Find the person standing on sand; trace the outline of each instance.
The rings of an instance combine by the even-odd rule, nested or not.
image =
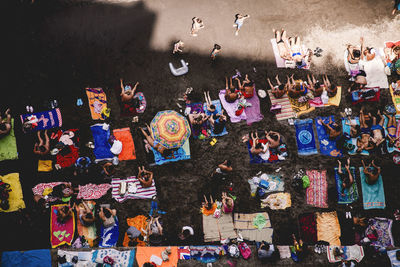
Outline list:
[[[196,17],[193,17],[192,19],[193,23],[192,21],[191,35],[195,37],[197,36],[197,32],[201,29],[204,28],[204,25],[201,19]]]
[[[221,50],[221,46],[217,44],[214,44],[214,47],[211,53],[211,57],[213,61],[214,59],[215,61],[217,54],[219,54]]]
[[[174,42],[173,52],[172,53],[174,54],[180,52],[180,53],[183,52],[184,44],[180,39],[179,42],[178,40],[175,44]]]
[[[249,18],[251,16],[247,15],[244,15],[244,16],[240,14],[236,14],[235,17],[235,21],[233,27],[236,27],[235,35],[237,36],[239,32],[239,31],[243,24],[245,19]]]

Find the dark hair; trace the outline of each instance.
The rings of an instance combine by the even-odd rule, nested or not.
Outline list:
[[[154,267],[154,266],[151,262],[147,262],[143,264],[142,267]]]
[[[106,218],[110,218],[111,216],[111,211],[110,213],[109,209],[103,209],[103,212]]]
[[[140,235],[136,238],[139,239],[141,241],[145,240],[144,239],[143,235]]]
[[[39,149],[41,152],[45,152],[46,148],[44,146],[40,146]]]
[[[172,155],[173,154],[172,150],[168,149],[165,149],[162,154],[163,157],[168,157]]]
[[[87,213],[86,216],[86,218],[91,219],[93,218],[93,214],[91,213]]]
[[[6,125],[4,123],[0,123],[0,130],[5,131],[6,129]]]
[[[195,121],[201,121],[203,118],[204,117],[200,114],[199,116],[195,118]]]
[[[215,105],[211,104],[210,107],[210,109],[216,109]]]
[[[132,103],[133,107],[138,108],[140,107],[140,100],[136,98],[133,98]]]
[[[115,167],[112,163],[111,165],[106,165],[105,167],[106,171],[110,174],[114,171]]]
[[[376,175],[378,172],[379,171],[375,168],[371,168],[370,170],[373,175]]]
[[[332,84],[331,82],[331,86],[330,90],[336,89],[337,85],[336,84]]]
[[[182,233],[182,234],[185,239],[189,237],[190,235],[190,231],[187,229],[185,229]]]
[[[268,250],[270,249],[270,244],[266,243],[264,245],[267,251]]]
[[[227,160],[227,164],[226,164],[229,168],[232,164],[231,160]]]
[[[284,90],[285,85],[284,84],[280,84],[278,87],[279,90]]]
[[[396,256],[397,260],[400,260],[400,250],[397,250],[396,252]]]
[[[296,61],[296,63],[297,67],[301,67],[303,64],[303,60],[299,61]]]
[[[354,58],[359,58],[361,55],[361,51],[359,50],[353,50],[353,53],[352,54]]]
[[[149,179],[149,173],[148,175],[147,173],[143,175],[143,179],[146,181],[150,180]]]
[[[46,201],[44,200],[46,199],[40,198],[38,201],[38,205],[40,206],[44,206]]]
[[[354,128],[356,131],[355,136],[359,136],[361,131],[361,129],[360,124],[359,126],[358,124],[354,126]]]
[[[212,203],[211,202],[207,202],[206,208],[207,210],[211,210],[212,206]]]
[[[321,87],[320,83],[318,82],[315,83],[315,88],[317,89]]]
[[[135,247],[137,246],[138,242],[136,240],[132,239],[130,240],[129,241],[128,246]]]
[[[217,50],[221,49],[221,46],[217,44],[214,44],[214,49],[219,49]]]
[[[340,131],[341,130],[341,126],[339,124],[335,123],[334,122],[333,127],[336,131]]]
[[[261,143],[257,143],[255,146],[256,150],[257,149],[263,148],[262,147]]]
[[[218,114],[213,114],[212,118],[215,120],[216,120],[221,116]]]
[[[273,133],[269,135],[271,138],[272,139],[275,141],[279,140],[278,139],[278,135],[277,135]]]

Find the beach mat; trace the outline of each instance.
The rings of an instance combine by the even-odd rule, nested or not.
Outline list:
[[[192,135],[196,140],[202,134],[206,136],[207,138],[208,132],[207,134],[208,129],[208,125],[207,121],[205,122],[200,126],[195,126],[191,124],[189,119],[187,120],[189,121],[191,128]],[[186,104],[186,108],[189,109],[188,114],[199,114],[204,113],[203,104],[204,103],[198,102],[196,103],[190,103]]]
[[[32,116],[36,118],[37,120],[37,126],[36,126],[31,130],[33,131],[37,131],[60,127],[62,126],[62,118],[61,113],[59,108],[57,108],[49,111],[32,113],[33,114],[28,114],[20,115],[21,121],[22,125],[23,124],[25,119]]]
[[[354,149],[346,152],[350,155],[354,155],[357,154],[357,138],[351,138],[350,140],[346,141],[349,145],[350,144],[354,145]],[[346,124],[346,121],[348,124],[348,119],[344,118],[342,118],[342,129],[343,133],[350,135],[351,127],[351,126]],[[356,117],[352,119],[352,123],[355,124],[360,125],[359,119],[360,118]],[[362,155],[368,156],[369,154],[370,153],[366,150],[363,150],[359,153]]]
[[[113,131],[113,135],[114,135],[116,139],[122,142],[122,150],[120,154],[118,156],[119,161],[128,160],[134,160],[136,159],[134,142],[129,127],[125,128],[119,129],[114,129]]]
[[[88,243],[90,247],[94,247],[94,241],[97,237],[96,226],[96,224],[94,223],[88,226],[82,224],[82,220],[78,217],[77,220],[77,231],[79,235],[80,236],[84,236]],[[94,216],[96,216],[95,211],[95,206],[96,202],[92,201],[88,201],[87,203],[88,207],[92,210]],[[80,216],[79,215],[79,210],[83,210],[85,209],[82,203],[80,203],[76,208],[77,216]]]
[[[233,220],[231,214],[221,213],[220,219],[215,218],[211,216],[202,215],[204,238],[204,242],[210,242],[219,241],[222,239],[231,238],[236,238],[236,232],[234,231],[234,227]]]
[[[359,167],[360,172],[360,176],[362,191],[363,202],[363,206],[365,210],[370,209],[384,209],[386,206],[385,201],[385,197],[383,184],[383,180],[381,174],[375,184],[371,185],[367,184],[366,181],[366,177],[363,171],[364,169],[363,167]]]
[[[71,145],[65,145],[63,149],[56,155],[56,164],[57,164],[63,168],[66,168],[72,166],[76,161],[79,157],[79,130],[77,129],[71,129],[67,132],[73,132],[75,136],[72,139],[74,143]],[[57,139],[60,143],[60,139],[63,134],[68,131],[63,131],[59,130],[57,133]],[[66,151],[65,153],[63,152]]]
[[[151,259],[153,255],[161,259],[161,253],[168,247],[137,247],[136,250],[136,260],[138,264],[138,266],[143,266],[143,264],[147,262],[151,262]],[[157,265],[157,267],[174,267],[178,266],[178,256],[177,247],[172,246],[171,249],[171,253],[169,256],[169,261],[161,261],[162,263],[161,265]]]
[[[58,208],[60,208],[64,206],[67,206],[67,204],[59,204],[57,205],[53,205],[51,206],[50,231],[50,237],[51,247],[54,248],[66,244],[71,245],[72,240],[74,239],[75,223],[75,217],[74,213],[72,213],[72,217],[64,224],[60,224],[57,220],[57,212]]]
[[[220,100],[213,100],[212,103],[215,107],[216,111],[215,111],[217,114],[221,114],[222,112],[222,106]],[[223,136],[227,134],[229,134],[228,133],[225,126],[224,129],[221,133],[217,134],[214,133],[212,127],[210,127],[211,131],[211,136],[218,137]],[[203,105],[203,110],[205,110],[207,109],[207,105],[205,102]]]
[[[6,251],[2,252],[1,257],[1,267],[14,267],[18,266],[35,267],[52,267],[51,254],[50,249],[38,249],[40,250],[18,251]]]
[[[70,185],[70,183],[58,182],[51,182],[49,183],[42,183],[38,184],[33,188],[32,189],[33,194],[36,195],[43,196],[44,191],[45,192],[52,191],[52,188],[60,184],[66,184]],[[49,202],[53,202],[59,200],[58,198],[53,197],[49,195],[46,201]]]
[[[301,239],[302,237],[303,242],[309,245],[314,245],[318,240],[317,234],[317,230],[315,214],[313,213],[303,213],[305,214],[301,214],[298,216],[299,228],[299,232]]]
[[[0,161],[7,160],[11,160],[18,159],[18,155],[17,148],[16,139],[14,131],[14,120],[12,117],[11,122],[11,128],[10,132],[6,135],[2,137],[0,137]]]
[[[283,210],[287,208],[291,207],[291,197],[290,193],[275,193],[268,195],[266,199],[261,200],[261,208],[269,207],[272,210]]]
[[[343,182],[340,177],[338,172],[338,168],[334,168],[335,176],[335,181],[338,197],[338,204],[350,204],[358,200],[359,196],[358,190],[357,187],[356,176],[355,167],[350,167],[350,172],[351,172],[354,179],[354,183],[352,184],[350,188],[348,188],[344,189],[344,196],[342,196],[342,184]],[[343,167],[342,166],[342,172],[344,173],[348,171]]]
[[[114,260],[115,264],[111,266],[117,266],[115,267],[121,266],[121,267],[125,266],[129,267],[134,266],[135,260],[135,248],[131,248],[130,250],[118,251],[120,250],[112,249],[100,249],[92,250],[92,262],[95,263],[103,262],[103,261],[105,257],[109,257]]]
[[[52,160],[38,160],[38,172],[49,172],[53,170],[52,165]]]
[[[370,234],[377,233],[377,240],[371,241],[371,245],[374,246],[384,248],[393,248],[394,246],[394,240],[392,234],[392,228],[393,220],[386,218],[382,218],[377,217],[369,219],[367,228],[365,231],[365,236],[369,235]]]
[[[25,209],[25,203],[23,199],[23,194],[21,184],[20,185],[19,173],[10,173],[3,176],[0,175],[0,180],[1,178],[2,182],[7,183],[10,185],[11,192],[9,192],[9,209],[5,210],[1,209],[0,207],[0,212],[12,212],[17,211],[20,209]]]
[[[116,178],[112,179],[111,185],[112,189],[112,197],[117,201],[121,203],[128,199],[150,199],[157,195],[154,179],[153,179],[151,187],[145,188],[142,187],[139,180],[134,176],[124,179]],[[135,184],[135,185],[137,189],[136,193],[129,193],[127,190],[124,195],[122,195],[120,193],[121,182],[131,183]]]
[[[316,117],[315,119],[315,123],[319,142],[320,154],[325,155],[333,157],[341,157],[343,156],[342,151],[337,148],[335,140],[331,140],[327,131],[326,127],[319,123],[318,120],[320,119],[325,123],[329,124],[329,119],[330,119],[334,122],[335,120],[333,115],[332,115],[328,117]]]
[[[252,123],[261,121],[263,119],[263,115],[261,114],[260,107],[260,103],[259,98],[254,85],[253,90],[253,97],[249,98],[246,99],[247,103],[251,104],[251,106],[245,108],[246,117],[246,121],[248,125],[251,125]]]
[[[295,113],[293,112],[291,103],[287,94],[285,94],[280,98],[278,99],[273,95],[271,90],[267,90],[271,102],[271,106],[276,105],[282,105],[281,112],[277,114],[275,114],[277,120],[279,121],[284,120],[295,117]]]
[[[111,146],[108,140],[109,140],[110,136],[110,130],[104,130],[103,128],[103,124],[95,124],[90,127],[91,129],[94,140],[94,144],[95,148],[94,147],[93,152],[96,158],[96,162],[104,160],[111,160],[114,156],[110,150]]]
[[[234,227],[238,234],[241,234],[244,239],[250,241],[255,241],[259,242],[264,241],[272,243],[273,231],[269,217],[268,213],[264,212],[260,213],[252,213],[248,214],[242,213],[234,213]],[[264,217],[264,224],[262,225],[258,224],[258,228],[254,223],[255,219],[260,216]]]
[[[242,120],[247,120],[246,111],[245,109],[239,116],[236,116],[235,112],[236,112],[238,105],[238,100],[232,103],[228,103],[225,99],[225,88],[224,90],[220,90],[219,95],[220,100],[223,107],[230,118],[231,122],[233,123],[237,123],[241,121]]]
[[[115,222],[113,226],[105,228],[102,224],[101,226],[100,233],[100,240],[99,247],[104,248],[115,247],[118,241],[119,235],[119,224],[117,216],[114,216]]]
[[[173,158],[169,158],[167,159],[162,156],[158,151],[152,148],[152,151],[154,155],[154,161],[156,165],[161,165],[167,163],[173,162],[190,159],[191,158],[190,149],[189,138],[184,144],[184,145],[176,150],[173,151]]]
[[[390,92],[393,104],[396,110],[396,113],[399,114],[400,114],[400,95],[396,95],[394,94],[394,90],[391,84],[390,87]]]
[[[182,247],[178,247],[178,259],[181,260],[190,260],[191,258],[191,254],[190,247],[188,246],[180,246]]]
[[[282,58],[281,58],[276,40],[276,38],[272,38],[274,39],[270,39],[271,44],[273,49],[275,59],[277,67],[278,68],[289,68],[286,63],[286,60]],[[308,69],[310,68],[310,64],[308,64],[307,59],[307,58],[305,59],[307,63],[302,69]],[[303,54],[308,50],[307,49],[303,44],[302,46]],[[287,44],[289,48],[289,44],[287,42]],[[294,66],[293,68],[295,68]]]
[[[328,196],[328,187],[326,175],[326,170],[320,170],[322,171],[314,170],[307,170],[306,173],[310,181],[310,184],[306,191],[307,204],[315,207],[324,208],[328,208],[328,202],[327,204]]]
[[[147,235],[146,234],[148,223],[148,219],[146,216],[142,215],[139,215],[133,218],[127,218],[127,224],[129,228],[130,226],[134,227],[141,232],[141,234],[143,237]],[[129,237],[125,231],[123,242],[123,246],[125,247],[129,247],[130,238]],[[146,246],[146,242],[138,239],[136,239],[137,244],[138,242],[137,246]]]
[[[102,88],[87,88],[85,89],[88,99],[91,116],[93,120],[104,120],[102,113],[103,109],[107,108],[107,100],[106,95]]]
[[[339,106],[341,101],[342,86],[341,88],[341,86],[337,86],[337,92],[335,96],[334,97],[330,97],[327,104],[324,105],[326,106]]]
[[[297,118],[298,117],[305,114],[306,114],[315,110],[315,107],[311,106],[309,102],[310,101],[301,102],[297,101],[299,100],[294,98],[289,97],[289,100],[292,106],[292,109],[295,113]]]
[[[400,249],[394,249],[396,250],[391,250],[387,251],[387,254],[390,260],[391,264],[392,267],[400,267],[400,260],[398,260],[396,255],[397,251],[399,251]]]
[[[380,89],[378,88],[363,88],[363,89],[352,91],[351,94],[352,104],[355,105],[365,102],[379,102],[380,98]]]
[[[318,153],[315,141],[315,138],[313,128],[313,120],[311,119],[306,119],[302,120],[295,120],[294,125],[295,123],[296,133],[296,138],[298,150],[298,155],[311,155],[316,154]]]
[[[337,215],[336,211],[332,211],[334,212],[316,212],[317,231],[318,241],[324,241],[328,242],[332,246],[340,246],[341,244],[340,240],[341,232],[340,226]]]
[[[89,200],[98,199],[102,197],[107,194],[108,190],[111,188],[111,184],[106,183],[102,184],[90,184],[92,183],[84,185],[79,185],[79,192],[77,196],[77,199],[82,199]]]
[[[364,251],[362,246],[357,245],[354,245],[350,246],[342,246],[341,248],[344,253],[344,257],[343,255],[337,256],[334,255],[334,250],[339,246],[328,246],[327,249],[327,253],[328,261],[331,263],[339,262],[343,260],[344,259],[347,261],[356,261],[358,264],[363,259],[364,255]]]

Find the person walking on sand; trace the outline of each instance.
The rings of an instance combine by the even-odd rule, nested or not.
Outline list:
[[[245,19],[249,18],[251,16],[247,15],[244,15],[244,16],[240,14],[236,14],[235,17],[235,21],[233,27],[236,27],[235,35],[237,36],[239,32],[239,31],[243,24]]]
[[[200,18],[194,17],[192,18],[192,22],[191,35],[195,37],[196,37],[199,30],[203,28],[204,28],[204,26],[203,22]]]
[[[174,54],[179,52],[181,53],[184,51],[182,50],[184,47],[184,43],[180,40],[175,43],[174,44],[173,51],[172,53]]]
[[[214,47],[211,53],[211,57],[213,61],[214,59],[215,61],[217,54],[219,54],[221,50],[221,46],[217,44],[214,44]]]

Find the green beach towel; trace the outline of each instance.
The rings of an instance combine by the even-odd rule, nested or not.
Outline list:
[[[0,161],[7,160],[13,160],[18,158],[17,148],[15,135],[14,130],[14,119],[12,119],[11,122],[12,127],[9,134],[0,138]]]

